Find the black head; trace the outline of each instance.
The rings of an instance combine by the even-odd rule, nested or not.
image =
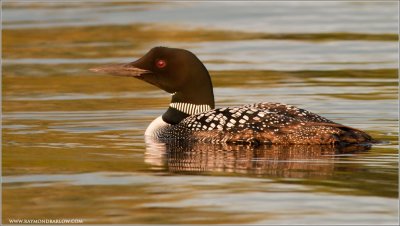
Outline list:
[[[200,60],[191,52],[183,49],[160,47],[153,48],[141,58],[131,63],[110,65],[100,67],[91,69],[91,71],[98,72],[103,72],[115,75],[133,77],[143,80],[158,87],[170,93],[176,93],[183,92],[188,89],[193,89],[193,86],[202,86],[202,83],[207,83],[204,85],[209,85],[210,81],[208,72]]]
[[[212,83],[208,71],[199,59],[191,52],[183,49],[160,47],[154,47],[142,57],[135,61],[130,63],[110,65],[100,67],[91,69],[91,71],[108,73],[114,75],[137,78],[147,82],[161,89],[173,94],[172,103],[188,103],[198,105],[208,105],[214,109],[214,101]]]

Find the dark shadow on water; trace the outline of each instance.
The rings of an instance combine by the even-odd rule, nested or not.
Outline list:
[[[335,170],[335,159],[339,156],[343,156],[366,151],[370,149],[370,145],[353,145],[343,146],[321,145],[266,145],[257,147],[222,144],[208,144],[180,142],[166,143],[148,143],[146,151],[145,162],[155,166],[160,166],[171,173],[193,174],[212,173],[244,174],[248,175],[273,177],[296,178],[324,177],[332,175]]]

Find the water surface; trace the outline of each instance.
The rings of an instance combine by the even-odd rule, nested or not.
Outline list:
[[[397,2],[252,2],[191,2],[144,3],[132,2],[72,3],[7,1],[3,5],[3,126],[2,130],[3,188],[3,223],[8,223],[8,219],[43,219],[78,218],[90,223],[214,224],[294,224],[331,224],[396,224],[398,220],[398,81]],[[148,124],[165,111],[170,95],[138,80],[94,74],[87,69],[101,64],[134,61],[150,48],[159,45],[186,48],[196,53],[210,71],[215,90],[217,106],[228,106],[267,101],[291,104],[310,110],[337,122],[364,130],[381,142],[370,147],[342,148],[327,146],[267,146],[256,148],[242,146],[210,145],[181,146],[145,145],[143,134]]]

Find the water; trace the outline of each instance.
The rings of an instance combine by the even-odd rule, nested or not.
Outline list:
[[[104,2],[100,3],[36,2],[9,1],[3,4],[3,127],[2,131],[3,187],[3,223],[9,223],[7,219],[45,219],[78,218],[87,223],[160,223],[288,224],[398,224],[398,83],[397,2],[224,2],[180,2],[154,3]],[[267,101],[291,104],[310,110],[337,122],[364,130],[382,142],[369,147],[340,148],[327,146],[269,146],[257,148],[224,145],[164,146],[146,146],[143,139],[144,130],[153,119],[163,113],[169,102],[170,95],[138,80],[94,74],[86,69],[102,64],[133,61],[152,47],[160,45],[186,48],[196,53],[210,71],[214,85],[217,106],[228,106]]]

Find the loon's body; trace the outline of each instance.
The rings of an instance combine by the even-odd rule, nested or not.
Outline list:
[[[172,94],[172,99],[169,107],[163,115],[157,118],[150,124],[145,133],[146,137],[167,143],[172,140],[185,140],[197,142],[216,143],[251,144],[333,144],[344,143],[348,144],[368,142],[373,141],[371,137],[362,131],[336,123],[313,113],[296,107],[278,103],[258,103],[235,107],[215,108],[212,83],[207,69],[195,55],[187,50],[162,47],[155,47],[137,61],[126,64],[113,65],[92,69],[97,72],[107,72],[111,74],[138,78],[156,86]]]

